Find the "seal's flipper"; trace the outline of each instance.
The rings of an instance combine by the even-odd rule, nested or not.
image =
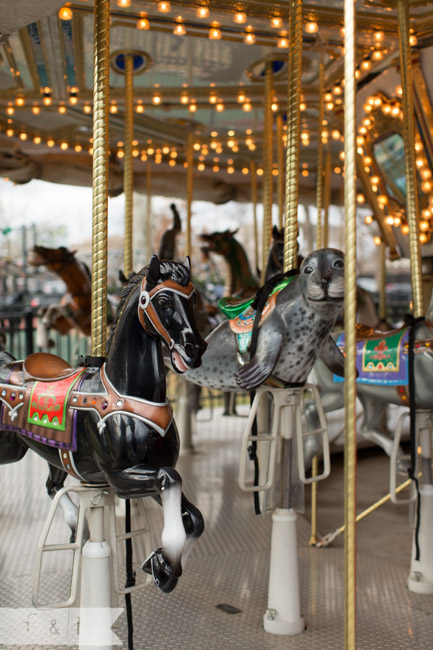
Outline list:
[[[249,391],[253,390],[262,384],[270,375],[275,365],[275,363],[271,366],[262,359],[258,359],[256,355],[252,360],[248,362],[238,370],[235,376],[236,382],[240,388]]]
[[[239,387],[249,391],[254,389],[261,385],[270,376],[276,365],[279,357],[283,340],[282,333],[273,329],[269,334],[262,333],[256,354],[243,366],[235,373],[235,380]]]
[[[334,340],[330,335],[328,337],[324,344],[321,352],[320,357],[330,371],[339,376],[344,377],[344,356],[341,352]]]

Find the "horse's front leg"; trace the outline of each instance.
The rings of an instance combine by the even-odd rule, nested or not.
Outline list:
[[[182,481],[177,471],[171,468],[162,468],[158,473],[158,479],[160,483],[160,498],[163,509],[164,523],[161,539],[162,547],[153,552],[142,565],[144,571],[152,574],[155,582],[159,589],[166,593],[174,589],[182,572],[182,561],[187,539],[189,540],[188,547],[202,533],[204,526],[201,514],[186,498],[182,492]]]

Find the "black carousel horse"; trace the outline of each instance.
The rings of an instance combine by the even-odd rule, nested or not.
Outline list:
[[[153,552],[143,565],[143,570],[153,574],[155,582],[162,591],[169,592],[175,587],[182,570],[181,563],[186,544],[195,541],[205,528],[201,514],[184,496],[180,477],[175,468],[179,451],[179,439],[171,407],[166,398],[166,382],[161,340],[167,344],[174,370],[179,373],[198,367],[206,347],[195,323],[193,306],[195,290],[190,280],[189,257],[185,264],[158,260],[155,255],[149,264],[130,280],[123,293],[104,358],[87,357],[82,367],[72,368],[61,358],[48,353],[36,353],[19,362],[6,352],[0,352],[0,464],[15,462],[21,459],[30,447],[53,467],[51,490],[60,488],[68,472],[86,484],[109,484],[120,498],[154,497],[164,508],[164,529],[162,533],[162,547]]]

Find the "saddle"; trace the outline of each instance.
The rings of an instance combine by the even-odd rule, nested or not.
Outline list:
[[[228,319],[230,328],[235,335],[237,344],[238,353],[242,355],[246,353],[250,346],[254,324],[257,312],[254,307],[255,297],[244,299],[239,299],[232,297],[226,297],[219,301],[218,306]],[[294,278],[290,276],[278,283],[269,294],[260,315],[259,328],[276,307],[277,297],[281,290],[285,288]]]
[[[15,362],[6,383],[0,384],[0,430],[13,431],[47,445],[66,451],[76,451],[76,411],[93,411],[98,418],[98,429],[102,431],[108,418],[117,413],[122,413],[136,417],[149,424],[163,437],[172,421],[173,414],[172,409],[168,402],[156,403],[118,393],[105,374],[104,368],[100,367],[101,392],[86,393],[80,390],[82,380],[89,371],[87,367],[72,368],[65,360],[50,353],[34,353],[22,362]]]
[[[38,352],[29,355],[23,362],[22,368],[25,382],[32,381],[51,381],[65,378],[72,375],[76,370],[69,365],[65,360],[58,356],[50,353]]]

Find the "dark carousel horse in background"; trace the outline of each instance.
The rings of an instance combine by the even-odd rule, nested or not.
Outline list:
[[[36,353],[19,362],[6,352],[0,352],[0,464],[15,462],[21,459],[29,448],[45,459],[54,469],[57,478],[56,491],[61,488],[68,472],[85,483],[110,485],[118,497],[129,498],[152,496],[164,507],[163,547],[153,552],[143,564],[143,570],[152,574],[161,591],[169,592],[175,587],[182,570],[183,551],[202,533],[204,526],[201,514],[186,498],[182,491],[181,479],[175,468],[179,451],[179,439],[171,408],[166,398],[166,383],[161,341],[167,343],[173,368],[178,374],[199,367],[206,345],[196,326],[193,305],[195,291],[190,279],[189,259],[183,264],[158,260],[154,255],[150,264],[135,275],[124,289],[104,358],[87,358],[85,367],[72,368],[61,358],[48,353]]]
[[[255,294],[259,288],[260,284],[258,279],[254,276],[246,253],[244,248],[234,236],[238,230],[231,231],[228,229],[224,231],[200,234],[200,238],[205,244],[201,249],[204,255],[207,256],[212,253],[224,257],[228,268],[228,282],[227,280],[224,294],[227,296],[235,296],[241,298],[247,298]]]
[[[39,314],[40,324],[44,329],[40,331],[41,339],[48,338],[48,330],[54,329],[63,335],[74,329],[79,331],[86,336],[90,336],[91,330],[91,275],[87,266],[75,257],[75,252],[69,251],[66,247],[50,248],[36,245],[29,251],[28,263],[35,267],[45,266],[51,272],[59,275],[65,284],[67,291],[58,304],[54,304],[41,309]]]
[[[176,238],[181,233],[182,227],[180,216],[174,203],[171,203],[170,208],[173,214],[173,226],[165,231],[161,239],[158,255],[159,259],[176,260],[177,257],[176,252]]]

